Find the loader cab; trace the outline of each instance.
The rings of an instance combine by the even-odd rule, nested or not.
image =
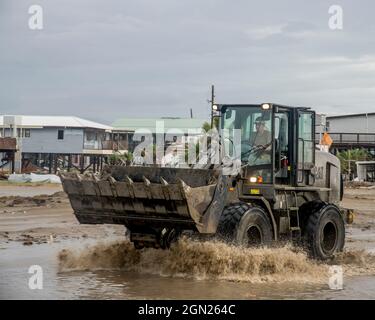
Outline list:
[[[261,105],[221,105],[217,107],[220,113],[220,125],[222,133],[224,153],[233,158],[241,160],[241,176],[243,180],[251,185],[265,186],[274,185],[286,185],[295,187],[308,186],[314,183],[311,171],[315,162],[314,127],[315,113],[307,108],[297,108],[266,103]]]

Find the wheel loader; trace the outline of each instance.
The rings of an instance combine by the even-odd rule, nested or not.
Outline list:
[[[62,173],[61,178],[64,190],[68,195],[75,215],[81,224],[122,224],[130,233],[130,239],[136,248],[152,247],[166,249],[182,233],[187,232],[209,237],[216,237],[241,246],[262,246],[286,240],[296,241],[307,247],[312,257],[327,260],[343,249],[345,240],[345,223],[351,223],[353,216],[351,211],[339,207],[343,192],[339,160],[332,154],[318,150],[315,144],[315,112],[306,107],[292,107],[268,103],[254,105],[216,104],[211,107],[219,119],[219,132],[236,130],[240,136],[240,144],[235,146],[230,134],[220,142],[221,159],[233,159],[213,164],[176,168],[156,166],[106,166],[99,176]],[[236,164],[238,168],[229,174],[225,169]]]

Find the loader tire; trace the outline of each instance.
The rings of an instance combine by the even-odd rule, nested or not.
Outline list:
[[[305,230],[305,242],[313,258],[323,260],[327,260],[334,257],[335,254],[343,250],[345,242],[345,227],[343,218],[338,208],[333,205],[326,205],[318,211],[312,213],[308,218]]]
[[[272,240],[272,228],[266,213],[263,208],[245,203],[238,203],[226,207],[222,214],[217,233],[221,239],[231,242],[235,244],[247,247],[250,246],[259,246],[268,245]]]

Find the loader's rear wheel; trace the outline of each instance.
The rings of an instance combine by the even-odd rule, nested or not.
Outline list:
[[[260,246],[269,244],[272,240],[272,228],[266,213],[261,207],[251,205],[244,203],[239,203],[226,207],[223,211],[217,232],[222,239],[232,242],[238,245],[247,246]]]
[[[305,240],[312,256],[322,260],[326,260],[331,258],[338,252],[342,251],[345,243],[345,228],[344,221],[340,212],[334,205],[327,205],[312,214],[308,218],[305,230]]]

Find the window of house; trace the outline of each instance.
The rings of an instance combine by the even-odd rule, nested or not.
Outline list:
[[[31,134],[30,129],[24,129],[24,137],[29,138]]]
[[[63,140],[64,138],[64,130],[58,130],[58,140]]]
[[[97,133],[93,131],[87,131],[86,134],[86,141],[96,141],[97,139]]]

